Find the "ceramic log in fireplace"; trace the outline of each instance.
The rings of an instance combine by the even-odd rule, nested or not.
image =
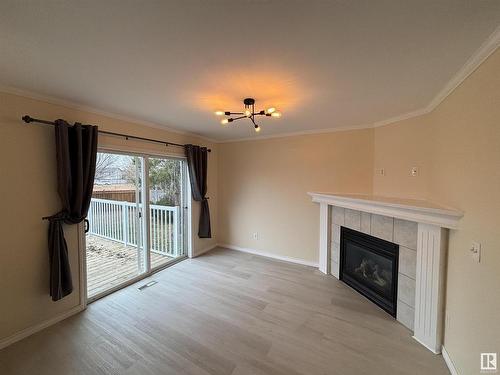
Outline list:
[[[397,299],[398,263],[399,245],[347,228],[341,227],[340,255],[340,279],[379,306],[393,316],[396,317]]]

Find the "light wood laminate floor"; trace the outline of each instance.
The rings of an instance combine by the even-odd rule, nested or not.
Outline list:
[[[217,249],[198,258],[181,262],[149,278],[91,304],[86,311],[0,351],[0,374],[68,375],[73,374],[189,374],[212,375],[274,374],[285,375],[344,374],[448,374],[442,357],[434,355],[411,338],[411,332],[373,304],[333,277],[323,275],[313,268],[278,261],[224,249]],[[159,283],[141,291],[137,288],[152,279]]]

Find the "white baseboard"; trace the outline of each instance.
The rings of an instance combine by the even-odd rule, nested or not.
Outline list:
[[[433,348],[424,342],[420,340],[415,336],[413,334],[412,338],[420,344],[426,348],[433,353],[437,355],[441,354],[441,351],[439,349],[437,350]]]
[[[34,326],[25,329],[10,336],[0,340],[0,350],[12,344],[36,333],[57,323],[63,320],[84,310],[84,306],[79,305],[53,318],[47,320]]]
[[[319,267],[317,262],[308,261],[303,259],[284,256],[277,255],[275,254],[253,249],[240,247],[238,246],[227,244],[220,244],[217,246],[229,249],[247,253],[266,257],[279,260],[293,263],[303,265],[314,267]]]
[[[213,244],[215,245],[211,245],[199,251],[193,256],[194,258],[199,256],[217,247],[219,245],[217,244]]]
[[[76,314],[86,309],[83,305],[79,305],[53,318],[47,320],[34,326],[25,329],[10,336],[0,340],[0,350],[10,345],[36,333]],[[258,250],[240,247],[227,244],[215,244],[205,248],[196,253],[195,257],[199,256],[217,247],[222,247],[234,250],[284,261],[307,266],[317,267],[318,266],[317,262],[306,261],[302,259],[276,255],[271,253],[263,252]]]
[[[459,373],[449,355],[445,347],[443,345],[442,347],[442,355],[445,362],[451,374],[452,375],[459,375]]]

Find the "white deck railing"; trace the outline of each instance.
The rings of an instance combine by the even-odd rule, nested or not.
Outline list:
[[[137,210],[142,210],[142,204],[138,204],[129,202],[92,198],[87,218],[89,221],[89,234],[94,235],[123,243],[124,245],[135,246],[142,244],[142,228]],[[175,256],[179,256],[178,229],[178,221],[179,210],[178,206],[173,207],[156,205],[150,205],[149,220],[150,218],[150,229],[149,234],[151,251],[162,255]]]

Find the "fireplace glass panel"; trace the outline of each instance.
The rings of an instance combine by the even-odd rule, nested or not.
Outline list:
[[[344,227],[341,227],[340,262],[340,279],[392,315],[396,317],[397,301],[397,283],[398,263],[399,245]]]
[[[373,252],[369,251],[353,242],[348,242],[347,247],[344,271],[361,283],[365,284],[370,288],[376,290],[387,298],[391,298],[393,265],[391,260],[384,257]]]

